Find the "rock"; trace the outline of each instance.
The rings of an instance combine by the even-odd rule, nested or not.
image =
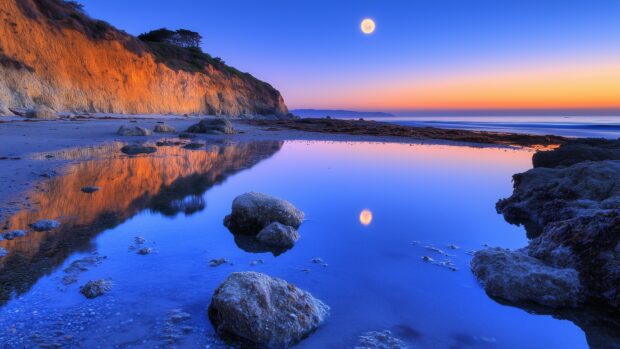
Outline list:
[[[53,220],[39,220],[29,225],[36,231],[47,231],[58,228],[61,224],[57,221]]]
[[[323,259],[316,257],[311,260],[312,263],[319,264],[325,264],[323,260]]]
[[[209,265],[212,267],[216,267],[219,266],[228,262],[229,261],[224,258],[221,258],[217,259],[213,259],[209,261]]]
[[[291,204],[290,202],[261,193],[249,192],[234,199],[232,206],[232,213],[225,218],[224,224],[232,232],[238,234],[249,234],[253,235],[257,234],[265,227],[273,222],[278,222],[284,225],[288,225],[296,229],[300,226],[304,218],[304,213]]]
[[[180,309],[174,309],[169,311],[169,320],[174,323],[179,323],[184,322],[190,319],[191,317],[190,313],[184,312]]]
[[[157,151],[156,147],[140,145],[127,145],[121,148],[121,152],[122,152],[128,155],[148,154],[153,153]]]
[[[81,190],[82,192],[90,194],[95,192],[101,190],[101,187],[95,186],[84,186],[86,187],[82,187]]]
[[[256,259],[258,260],[254,260],[250,262],[251,267],[252,266],[255,266],[259,264],[264,264],[264,261],[261,259]]]
[[[481,283],[486,292],[491,296],[514,303],[531,302],[550,307],[579,307],[584,300],[578,272],[574,269],[568,268],[557,268],[551,267],[521,251],[514,251],[498,248],[492,248],[476,252],[471,262],[471,267],[474,274]]]
[[[137,254],[142,255],[148,255],[148,254],[152,253],[152,249],[148,247],[144,247],[139,249],[138,248]]]
[[[0,247],[0,258],[5,257],[9,252],[9,251],[2,247]]]
[[[135,238],[134,236],[134,243],[139,245],[144,244],[147,240],[144,238],[140,236],[136,236]]]
[[[145,128],[136,126],[132,126],[122,125],[117,131],[117,135],[124,136],[148,136],[152,134],[153,133],[149,130]]]
[[[181,133],[180,135],[179,133],[179,138],[182,139],[192,139],[196,137],[196,135],[188,133]]]
[[[157,124],[154,129],[154,132],[159,133],[172,133],[176,132],[175,128],[169,125],[165,124]]]
[[[284,225],[278,222],[273,222],[261,230],[256,237],[258,241],[266,245],[278,247],[289,248],[293,246],[299,238],[299,234],[296,229],[290,226]]]
[[[403,341],[397,338],[393,337],[391,331],[387,330],[383,331],[372,331],[365,334],[359,337],[358,343],[354,349],[406,349],[407,347]]]
[[[551,167],[570,166],[580,162],[589,161],[620,160],[620,140],[586,139],[574,140],[552,151],[543,151],[535,153],[532,160],[534,167]]]
[[[605,161],[591,162],[579,162],[569,167],[549,168],[540,167],[513,176],[514,188],[512,196],[501,200],[496,205],[498,212],[503,214],[507,221],[514,224],[523,224],[531,237],[539,236],[544,227],[549,223],[581,216],[590,216],[598,212],[607,212],[620,209],[620,161]]]
[[[7,240],[13,240],[13,239],[18,237],[22,237],[26,235],[26,231],[24,230],[14,230],[3,234],[3,238]]]
[[[71,263],[68,267],[63,270],[65,274],[61,280],[61,282],[65,285],[76,283],[80,274],[90,268],[100,264],[104,260],[108,257],[102,256],[95,252],[91,256],[76,260]]]
[[[194,150],[202,148],[206,145],[202,143],[189,143],[185,145],[181,148],[192,150]]]
[[[98,279],[100,280],[89,281],[84,285],[80,287],[80,291],[86,298],[92,299],[100,296],[108,292],[112,289],[112,282],[108,280],[104,279]]]
[[[55,119],[58,117],[54,110],[46,106],[42,105],[31,109],[28,109],[25,114],[26,119],[27,118],[42,119]]]
[[[325,320],[329,312],[329,307],[306,292],[283,280],[271,277],[264,274],[253,272],[235,272],[230,275],[215,291],[208,309],[208,315],[216,331],[220,336],[237,338],[265,348],[288,348],[310,334]]]
[[[234,128],[232,124],[228,118],[222,117],[216,118],[207,118],[200,120],[200,122],[194,125],[190,126],[187,130],[187,132],[194,133],[223,134],[234,134],[235,132]]]

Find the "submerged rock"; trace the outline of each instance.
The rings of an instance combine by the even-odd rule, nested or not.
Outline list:
[[[121,148],[121,152],[122,152],[128,155],[132,155],[145,154],[155,153],[157,150],[157,148],[151,146],[137,145],[127,145]]]
[[[176,132],[176,129],[173,127],[169,125],[165,124],[157,124],[154,128],[154,132],[159,133],[172,133]]]
[[[232,206],[232,213],[225,217],[224,224],[234,233],[255,235],[268,225],[275,222],[290,226],[296,229],[300,226],[304,218],[304,213],[298,209],[289,202],[275,197],[260,193],[250,192],[241,195],[234,199]]]
[[[224,258],[221,258],[217,259],[213,259],[209,261],[209,265],[212,267],[216,267],[229,262],[228,261],[228,260]]]
[[[237,272],[231,274],[215,291],[208,309],[208,315],[217,333],[222,337],[240,339],[265,348],[288,348],[310,334],[325,320],[329,312],[329,307],[306,292],[283,280],[271,277],[264,274],[253,272]]]
[[[138,248],[137,254],[142,255],[148,255],[148,254],[152,253],[152,249],[148,247],[144,247],[139,249]]]
[[[53,220],[39,220],[29,225],[36,231],[47,231],[58,228],[61,224],[57,221]]]
[[[117,135],[124,136],[147,136],[152,134],[153,133],[149,130],[145,128],[137,126],[133,126],[121,125],[117,131]]]
[[[515,303],[533,302],[541,305],[553,307],[577,307],[583,303],[583,294],[578,272],[574,269],[568,268],[559,268],[551,267],[521,251],[514,251],[498,248],[492,248],[476,252],[471,262],[472,271],[481,283],[487,293],[491,296]]]
[[[80,287],[80,291],[86,298],[92,299],[100,296],[108,292],[112,289],[112,281],[104,279],[98,279],[100,280],[89,281],[84,285]]]
[[[82,187],[81,190],[82,192],[90,194],[95,192],[101,190],[101,187],[95,186],[84,186],[86,187]]]
[[[206,145],[202,143],[189,143],[185,145],[181,148],[192,150],[194,150],[202,148]]]
[[[365,334],[359,337],[358,343],[353,349],[406,349],[407,347],[405,343],[401,340],[397,338],[392,335],[391,331],[387,330],[383,331],[372,331]]]
[[[270,246],[288,248],[293,246],[299,238],[299,234],[296,229],[290,226],[284,225],[278,222],[273,222],[261,230],[256,237],[258,241],[266,245]]]
[[[108,257],[104,256],[101,256],[97,253],[93,253],[91,256],[82,258],[74,261],[66,268],[63,270],[65,274],[61,281],[65,285],[69,285],[77,282],[80,274],[99,264]]]
[[[232,124],[228,118],[224,117],[218,117],[216,118],[207,118],[200,120],[197,124],[190,126],[187,130],[187,132],[194,133],[223,134],[234,134],[235,132],[234,128]]]
[[[22,237],[26,235],[26,231],[24,230],[14,230],[3,234],[2,237],[7,240],[12,240],[18,237]]]

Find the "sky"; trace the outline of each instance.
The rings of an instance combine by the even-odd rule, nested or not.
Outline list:
[[[221,58],[228,64],[270,83],[280,91],[290,109],[305,108],[401,111],[407,110],[558,109],[620,108],[620,0],[368,0],[174,0],[81,0],[86,12],[134,35],[161,27],[172,29],[184,28],[200,32],[204,38],[202,47],[204,51]],[[360,22],[367,17],[376,21],[376,31],[369,36],[360,31]]]

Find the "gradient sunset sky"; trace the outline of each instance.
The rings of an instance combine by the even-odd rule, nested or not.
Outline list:
[[[223,58],[227,63],[270,83],[281,91],[289,108],[328,108],[394,111],[416,109],[477,109],[620,108],[620,0],[559,1],[551,0],[401,0],[347,1],[325,0],[193,0],[81,0],[90,15],[107,21],[119,28],[136,35],[149,30],[164,27],[171,29],[186,28],[200,32],[204,36],[203,51]],[[375,34],[363,35],[358,25],[364,17],[373,18],[377,24]]]

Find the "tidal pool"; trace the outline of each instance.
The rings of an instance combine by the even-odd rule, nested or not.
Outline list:
[[[0,260],[0,341],[6,348],[67,346],[80,348],[139,347],[226,348],[215,335],[205,312],[214,289],[233,271],[254,270],[284,279],[308,291],[331,307],[331,315],[321,328],[299,344],[299,348],[353,348],[359,336],[369,331],[390,330],[413,348],[574,348],[587,347],[586,332],[573,322],[500,304],[488,297],[469,271],[470,253],[487,245],[516,248],[527,245],[524,229],[507,224],[494,210],[495,201],[512,193],[511,175],[531,168],[531,150],[430,144],[358,143],[293,141],[211,144],[197,151],[161,146],[154,155],[130,157],[119,154],[120,145],[110,145],[89,158],[83,151],[65,151],[66,159],[73,159],[59,176],[48,180],[30,194],[38,208],[20,212],[9,219],[9,229],[19,229],[40,218],[59,219],[63,224],[58,231],[46,233],[29,232],[26,236],[0,242],[10,253]],[[296,247],[276,256],[269,252],[255,253],[227,231],[222,222],[236,196],[250,190],[288,199],[307,214]],[[90,301],[79,293],[79,286],[100,277],[113,281],[112,292]],[[103,189],[92,194],[81,193],[81,186],[97,185]],[[213,268],[208,261],[224,257],[229,262]],[[153,253],[143,256],[135,252],[138,247],[150,247]],[[71,264],[86,257],[92,261],[75,268]],[[423,261],[423,256],[430,257],[444,266]],[[136,244],[135,237],[147,239],[144,244]],[[318,257],[326,263],[313,263]]]

